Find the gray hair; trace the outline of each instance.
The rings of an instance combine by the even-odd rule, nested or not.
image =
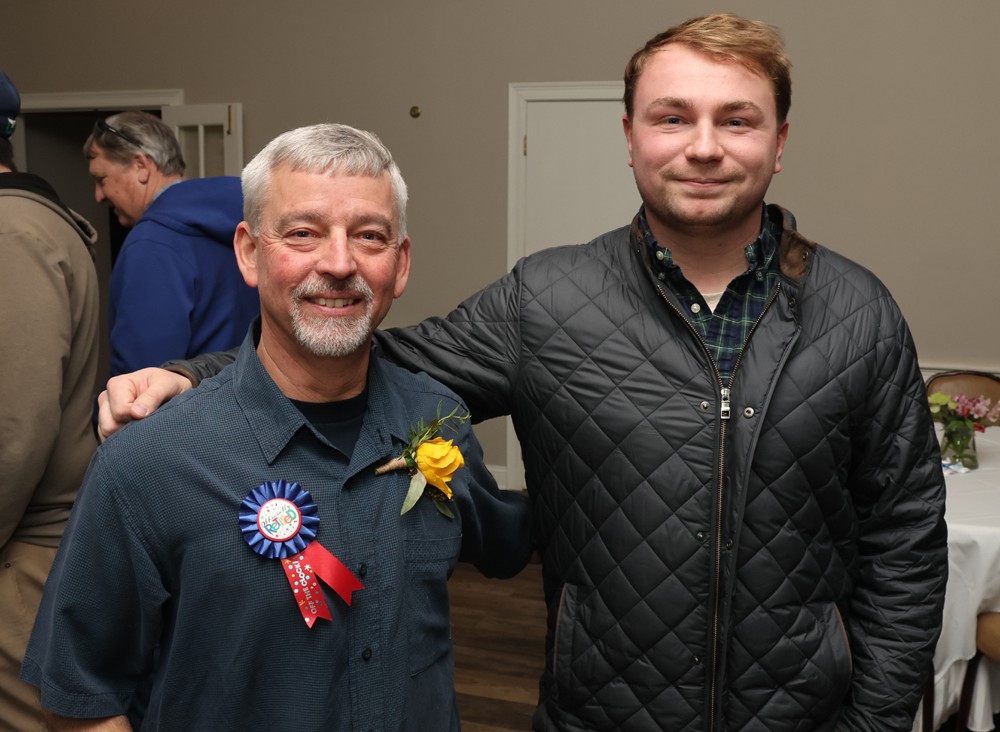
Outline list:
[[[128,163],[136,153],[143,153],[153,161],[161,173],[170,176],[184,174],[185,164],[179,143],[172,129],[155,116],[141,111],[127,111],[110,116],[98,123],[84,145],[83,152],[88,159],[94,157],[94,144],[98,145],[109,159],[122,164]]]
[[[242,173],[241,179],[244,201],[244,217],[253,235],[258,236],[265,202],[272,174],[277,167],[284,166],[298,172],[359,175],[379,177],[384,173],[389,174],[399,222],[398,243],[406,238],[406,208],[408,196],[406,183],[390,152],[375,134],[342,124],[326,123],[291,130],[276,137],[247,164]]]

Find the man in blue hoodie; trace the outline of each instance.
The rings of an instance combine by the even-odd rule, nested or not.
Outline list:
[[[145,112],[129,111],[98,120],[84,147],[98,202],[109,202],[122,225],[131,228],[112,270],[109,292],[110,364],[111,376],[173,359],[190,357],[206,351],[238,346],[259,309],[256,291],[246,286],[238,268],[233,248],[233,233],[243,217],[240,183],[236,176],[183,180],[184,161],[175,133],[158,118]]]

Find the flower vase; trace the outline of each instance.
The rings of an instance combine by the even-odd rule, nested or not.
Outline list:
[[[978,468],[978,460],[975,442],[975,428],[968,424],[956,421],[946,425],[942,433],[941,446],[942,459],[950,463],[960,463],[969,470]]]

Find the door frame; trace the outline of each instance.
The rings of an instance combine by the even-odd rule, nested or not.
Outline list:
[[[624,82],[566,82],[560,83],[538,82],[515,83],[509,84],[508,121],[508,226],[507,265],[509,270],[526,253],[525,238],[525,204],[524,193],[526,189],[527,167],[526,161],[528,105],[535,102],[574,101],[621,101],[624,91]]]
[[[134,90],[81,92],[27,93],[21,94],[21,113],[98,111],[111,110],[160,108],[184,103],[184,89],[153,89],[151,90]],[[27,152],[23,126],[19,125],[11,139],[15,161],[21,169],[27,169]]]

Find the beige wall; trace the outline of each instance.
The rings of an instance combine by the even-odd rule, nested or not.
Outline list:
[[[2,66],[25,93],[183,88],[188,102],[242,101],[247,157],[284,129],[326,119],[376,130],[395,153],[412,189],[411,224],[415,260],[410,289],[390,315],[388,325],[404,324],[447,309],[506,270],[507,91],[509,82],[619,80],[626,59],[650,35],[678,21],[716,8],[702,2],[545,0],[381,2],[178,0],[166,3],[54,0],[5,4]],[[1000,203],[1000,139],[995,128],[1000,116],[1000,4],[994,0],[802,2],[798,0],[748,0],[728,7],[782,28],[795,69],[791,129],[784,170],[775,180],[770,198],[796,212],[802,232],[867,265],[889,284],[913,328],[924,365],[960,365],[1000,371],[997,282],[1000,264],[996,219]],[[501,430],[488,427],[483,435],[491,462],[503,462]],[[413,104],[423,109],[418,120],[408,114]]]

